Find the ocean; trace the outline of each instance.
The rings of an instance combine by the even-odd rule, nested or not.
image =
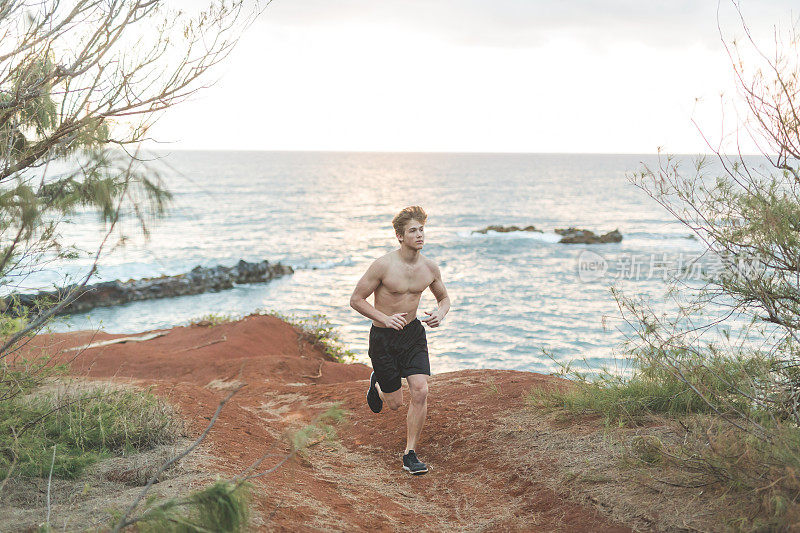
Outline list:
[[[432,373],[469,368],[492,368],[552,372],[563,362],[593,369],[604,365],[622,373],[628,370],[621,343],[635,332],[622,315],[609,287],[665,307],[663,267],[689,263],[703,252],[703,244],[657,202],[627,179],[633,171],[658,162],[656,155],[376,153],[297,152],[161,151],[154,165],[175,197],[165,218],[151,223],[151,239],[145,240],[130,217],[121,226],[130,241],[113,249],[115,239],[108,241],[93,282],[178,274],[197,266],[233,265],[239,260],[281,262],[296,268],[295,274],[262,284],[244,284],[223,292],[131,303],[63,318],[53,324],[52,331],[100,328],[110,333],[130,333],[185,324],[207,313],[242,316],[262,308],[300,317],[323,313],[337,328],[345,345],[368,365],[367,344],[371,321],[349,307],[349,298],[356,283],[372,260],[398,247],[391,224],[394,214],[407,205],[421,205],[428,214],[424,255],[438,262],[453,305],[441,328],[427,328]],[[65,240],[93,251],[104,234],[95,213],[81,212],[60,229]],[[24,281],[28,289],[76,281],[91,263],[89,257],[66,263],[51,264]],[[561,244],[554,228],[586,228],[600,234],[617,229],[624,235],[620,244]],[[544,232],[474,233],[489,225],[519,225],[534,225]],[[426,290],[418,314],[435,308],[435,298]],[[701,285],[687,270],[687,288]]]

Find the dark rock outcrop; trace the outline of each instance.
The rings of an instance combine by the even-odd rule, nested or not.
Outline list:
[[[251,263],[241,260],[233,267],[218,266],[211,268],[197,266],[187,273],[171,276],[165,275],[153,278],[145,278],[123,282],[118,280],[87,285],[81,291],[81,295],[61,310],[58,314],[85,312],[96,307],[114,306],[133,301],[215,292],[232,288],[234,284],[266,282],[274,278],[293,273],[293,269],[289,266],[278,263],[271,264],[266,260],[256,263]],[[6,311],[13,316],[19,316],[24,309],[31,309],[34,313],[35,300],[59,301],[78,285],[72,284],[54,291],[42,291],[30,294],[13,293],[0,299],[0,310]]]
[[[559,243],[580,244],[615,243],[621,242],[622,236],[620,232],[616,229],[603,235],[599,236],[589,230],[583,230],[573,227],[566,229],[555,229],[554,232],[562,236]]]
[[[555,229],[554,232],[562,236],[559,242],[571,244],[578,243],[585,244],[608,243],[617,243],[622,241],[622,234],[616,229],[603,235],[599,236],[589,230],[584,230],[573,227],[566,229]],[[533,231],[543,233],[543,231],[530,225],[523,228],[514,225],[510,226],[491,225],[479,230],[473,230],[473,233],[485,234],[489,231],[501,232],[502,233],[518,231]]]
[[[542,230],[536,228],[532,225],[527,226],[523,228],[514,225],[508,227],[496,225],[491,225],[479,230],[475,230],[472,232],[477,233],[485,234],[489,231],[503,232],[524,231],[531,231],[538,232],[542,233]]]

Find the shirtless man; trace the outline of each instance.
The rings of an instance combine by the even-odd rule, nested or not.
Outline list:
[[[419,460],[414,449],[418,441],[426,418],[427,406],[428,379],[430,368],[425,330],[421,322],[425,322],[430,327],[438,327],[450,309],[450,302],[439,268],[433,261],[421,255],[420,251],[424,244],[424,225],[428,216],[420,206],[411,206],[405,208],[393,218],[393,226],[401,247],[373,261],[357,284],[350,299],[350,306],[373,321],[369,337],[369,354],[373,367],[366,401],[373,412],[380,412],[384,402],[394,411],[404,404],[400,377],[406,377],[411,396],[407,417],[407,442],[403,457],[403,468],[412,474],[425,474],[429,468]],[[429,287],[439,305],[435,312],[424,311],[427,316],[420,321],[416,315],[422,292]],[[365,299],[374,292],[374,305],[369,304]]]

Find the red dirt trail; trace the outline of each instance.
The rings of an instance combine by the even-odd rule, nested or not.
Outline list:
[[[261,531],[632,531],[627,526],[612,522],[595,508],[579,504],[537,482],[536,471],[558,467],[544,455],[537,464],[512,462],[503,446],[502,431],[498,421],[505,411],[524,409],[524,394],[534,386],[563,387],[566,380],[529,372],[494,370],[466,370],[432,375],[429,382],[428,415],[416,453],[432,468],[427,475],[411,476],[400,468],[405,441],[408,388],[403,384],[406,405],[397,411],[370,412],[364,399],[371,370],[367,365],[337,363],[303,338],[292,326],[273,316],[254,314],[237,321],[211,326],[196,325],[162,330],[168,334],[147,341],[121,343],[84,350],[72,364],[72,374],[96,378],[109,378],[153,387],[153,392],[169,400],[181,413],[193,438],[203,432],[219,403],[239,381],[246,384],[224,408],[204,443],[217,462],[209,467],[226,475],[236,475],[263,455],[274,441],[279,441],[274,453],[287,451],[283,432],[297,430],[337,401],[347,412],[347,418],[335,426],[339,442],[322,440],[267,475],[255,479],[253,529]],[[19,353],[23,355],[45,352],[70,360],[77,352],[62,350],[108,339],[130,336],[87,331],[35,336]],[[261,464],[260,472],[275,464],[281,456],[276,454]],[[432,352],[431,363],[435,373],[436,359]]]

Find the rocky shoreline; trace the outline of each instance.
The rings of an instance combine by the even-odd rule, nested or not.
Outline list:
[[[181,296],[220,291],[233,288],[234,284],[267,282],[275,278],[294,273],[294,268],[280,263],[271,263],[267,260],[252,263],[241,260],[231,268],[220,265],[210,268],[198,265],[189,272],[171,276],[165,275],[158,277],[124,281],[117,280],[92,284],[84,287],[79,297],[59,311],[59,315],[86,312],[97,307],[110,307],[134,301]],[[23,316],[27,313],[37,312],[37,301],[39,307],[48,302],[53,303],[63,300],[66,295],[76,288],[78,284],[71,284],[52,291],[39,291],[35,293],[12,293],[0,299],[0,311],[14,317]],[[616,229],[600,236],[589,230],[570,227],[566,229],[555,228],[554,232],[562,236],[558,243],[577,244],[617,243],[622,241],[622,234]],[[485,234],[491,231],[502,233],[521,231],[544,233],[533,225],[523,227],[515,226],[491,225],[472,232]]]
[[[554,232],[562,236],[558,243],[575,244],[586,244],[617,243],[622,241],[622,234],[616,229],[602,235],[597,235],[589,230],[570,227],[566,229],[554,228]],[[534,232],[543,233],[543,230],[535,228],[535,226],[530,225],[523,228],[515,225],[509,226],[491,225],[479,230],[473,230],[473,233],[487,234],[488,230],[500,233],[506,233],[520,231]]]
[[[232,288],[236,284],[265,282],[294,272],[291,266],[266,261],[252,262],[241,260],[231,268],[220,265],[210,268],[197,266],[187,273],[170,276],[165,275],[158,277],[124,281],[117,280],[87,285],[82,289],[82,294],[70,304],[64,307],[58,314],[78,313],[85,312],[97,307],[115,306],[134,301],[198,294],[206,292],[216,292]],[[27,294],[13,293],[0,299],[0,311],[21,317],[27,310],[35,310],[37,301],[59,301],[68,293],[76,288],[78,284],[72,284],[53,291],[42,291]]]

